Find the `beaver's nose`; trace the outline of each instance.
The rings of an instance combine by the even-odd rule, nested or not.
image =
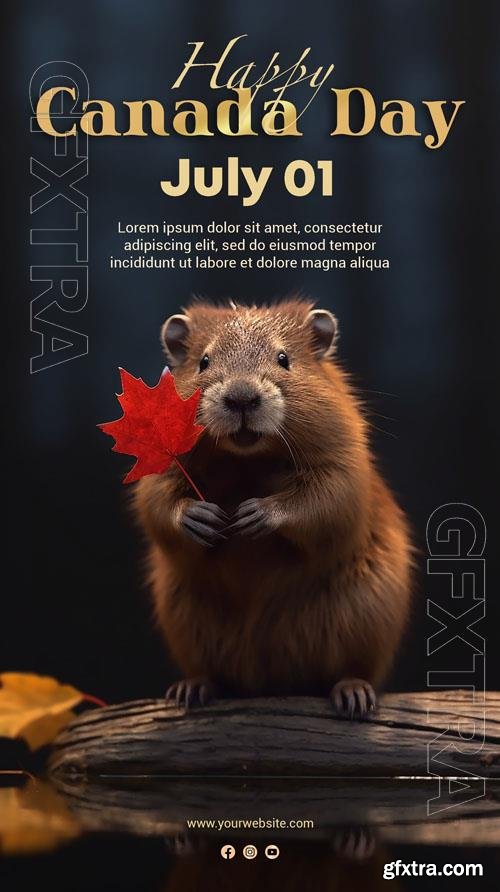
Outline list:
[[[250,412],[258,408],[261,403],[261,397],[255,389],[244,386],[235,386],[224,396],[224,403],[229,410],[236,413],[245,413]]]

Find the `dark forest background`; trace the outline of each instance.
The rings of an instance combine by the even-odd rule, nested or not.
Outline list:
[[[97,423],[117,416],[118,365],[153,383],[164,365],[157,335],[162,321],[195,293],[261,301],[300,288],[337,314],[341,325],[340,357],[365,393],[375,427],[372,438],[383,469],[410,517],[418,546],[424,549],[425,524],[431,512],[443,502],[462,501],[476,506],[486,518],[489,534],[487,636],[487,686],[500,688],[497,475],[498,431],[498,115],[498,4],[443,0],[356,2],[198,2],[68,2],[28,0],[8,7],[4,116],[15,151],[4,169],[4,191],[12,206],[3,219],[7,237],[13,240],[3,265],[8,277],[7,369],[2,388],[7,398],[3,486],[7,534],[0,634],[0,668],[50,673],[108,700],[160,695],[175,674],[151,625],[149,602],[142,583],[142,544],[127,510],[127,490],[120,484],[128,459],[111,454],[109,441],[96,430]],[[188,55],[187,41],[206,40],[206,53],[215,58],[232,36],[249,34],[234,56],[234,66],[254,58],[264,66],[275,49],[291,64],[307,45],[316,64],[336,63],[332,86],[366,85],[378,100],[466,98],[446,145],[436,152],[424,148],[422,139],[391,139],[375,132],[362,140],[330,139],[333,105],[325,88],[302,120],[305,135],[300,139],[90,139],[90,174],[81,186],[89,195],[91,288],[88,306],[72,322],[89,335],[90,355],[31,376],[28,359],[41,348],[29,329],[29,265],[35,261],[29,246],[29,196],[36,186],[28,171],[35,138],[30,134],[28,84],[35,67],[57,58],[80,64],[90,80],[91,97],[112,99],[157,98],[171,104],[170,85]],[[284,272],[108,271],[108,258],[118,247],[115,222],[224,220],[383,222],[380,253],[391,258],[391,269],[383,272]],[[227,154],[238,154],[243,163],[283,165],[296,157],[335,159],[335,196],[292,199],[276,180],[257,206],[245,209],[237,199],[187,197],[181,202],[168,201],[157,182],[174,173],[179,155],[207,165],[223,162]],[[425,618],[425,554],[421,553],[412,624],[389,685],[397,689],[421,689],[427,680],[426,636],[437,628]],[[204,95],[192,79],[181,92],[185,98]]]

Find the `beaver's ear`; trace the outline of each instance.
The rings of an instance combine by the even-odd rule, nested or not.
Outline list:
[[[336,317],[329,311],[320,309],[316,309],[309,312],[306,318],[306,323],[309,327],[312,333],[312,343],[314,352],[317,357],[321,359],[331,357],[335,351],[335,348],[338,335],[338,323]]]
[[[176,314],[168,318],[162,326],[160,337],[166,354],[169,361],[173,366],[181,364],[186,355],[190,321],[188,315]]]

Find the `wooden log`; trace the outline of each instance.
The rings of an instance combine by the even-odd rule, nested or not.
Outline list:
[[[439,757],[432,767],[443,776],[500,777],[500,693],[491,692],[474,699],[470,691],[442,691],[429,693],[385,694],[377,711],[363,724],[335,718],[328,701],[317,698],[276,698],[218,701],[210,706],[188,712],[162,700],[148,700],[126,703],[83,714],[62,732],[53,746],[49,764],[50,774],[63,778],[86,776],[157,776],[364,777],[428,777],[428,751]]]
[[[460,803],[429,816],[427,804],[430,797],[437,795],[437,782],[359,779],[286,780],[264,779],[243,780],[139,778],[80,778],[72,780],[58,776],[54,782],[81,829],[92,832],[123,832],[146,836],[207,838],[216,841],[242,840],[248,837],[250,820],[252,839],[266,838],[271,833],[278,840],[333,840],[339,832],[357,827],[368,828],[378,842],[420,843],[442,845],[497,845],[500,837],[500,803],[498,783],[490,780],[484,797]],[[471,784],[471,796],[483,791]]]
[[[500,695],[494,692],[475,702],[468,691],[384,695],[377,712],[362,724],[335,718],[327,701],[313,698],[279,698],[220,702],[188,713],[162,701],[144,700],[85,713],[61,734],[53,746],[49,762],[51,777],[83,829],[98,831],[121,831],[174,838],[187,834],[219,841],[221,831],[207,824],[188,829],[187,821],[221,819],[235,823],[224,828],[224,840],[246,838],[249,830],[237,820],[282,820],[287,824],[272,829],[276,839],[334,839],[346,827],[367,826],[380,842],[455,845],[496,845],[500,834],[500,752]],[[439,794],[439,783],[427,770],[428,746],[441,757],[435,768],[444,777],[461,779],[462,786],[443,781],[444,805],[429,816],[428,801]],[[313,819],[314,827],[290,828],[290,820]],[[252,827],[253,839],[270,831]]]

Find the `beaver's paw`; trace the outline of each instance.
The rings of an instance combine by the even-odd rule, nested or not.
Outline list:
[[[224,531],[229,519],[225,512],[217,504],[199,501],[190,503],[184,512],[181,521],[182,528],[198,544],[208,547],[212,547],[222,542],[227,538]]]
[[[198,678],[183,679],[172,684],[168,689],[165,696],[167,700],[175,700],[176,706],[187,710],[194,706],[206,706],[212,699],[218,695],[218,691],[215,684],[205,677],[196,677]]]
[[[165,842],[167,849],[173,854],[182,858],[183,857],[195,855],[206,850],[207,846],[206,840],[183,831],[180,831],[172,837],[166,837]]]
[[[242,535],[257,538],[271,531],[272,527],[271,518],[271,514],[267,505],[264,500],[256,498],[251,498],[241,503],[234,514],[233,520],[227,530],[230,535]]]
[[[376,847],[376,840],[373,831],[368,827],[343,828],[336,831],[333,836],[332,842],[335,852],[343,858],[348,860],[361,862],[367,860],[374,854]]]
[[[357,719],[362,720],[367,718],[368,714],[376,708],[376,696],[373,688],[370,683],[358,678],[346,678],[335,684],[330,693],[330,697],[335,711],[338,715],[346,717],[350,719]]]

